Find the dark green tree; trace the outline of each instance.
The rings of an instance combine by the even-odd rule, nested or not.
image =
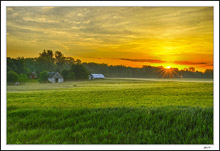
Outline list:
[[[63,54],[59,51],[56,51],[55,54],[55,59],[56,67],[56,71],[60,72],[60,74],[64,66],[65,62],[65,58]]]
[[[74,72],[69,72],[66,79],[71,81],[76,79],[75,74]]]
[[[65,57],[65,61],[63,62],[65,62],[64,69],[66,70],[70,70],[72,65],[75,64],[75,61],[73,57]]]
[[[20,82],[24,82],[28,81],[28,78],[26,74],[20,73],[22,74],[19,74],[19,75],[18,81]]]
[[[62,75],[64,79],[64,80],[68,78],[67,77],[70,71],[65,69],[64,69],[61,74],[62,74]]]
[[[74,72],[75,74],[76,81],[77,80],[87,80],[89,77],[89,73],[87,69],[81,64],[73,64],[71,67],[71,72]]]
[[[55,61],[54,57],[53,59],[54,55],[52,50],[43,50],[43,52],[39,54],[39,57],[37,59],[37,71],[38,75],[41,71],[45,70],[48,71],[54,71],[55,69],[54,59]]]
[[[15,59],[8,57],[7,58],[7,72],[11,71],[15,71],[16,69],[16,65],[15,67],[14,61]]]
[[[16,72],[12,71],[8,71],[10,72],[7,72],[7,82],[9,83],[13,82],[17,82],[19,78],[19,76]]]
[[[205,78],[213,78],[213,69],[206,69],[204,73]]]
[[[48,72],[46,71],[42,71],[40,74],[39,79],[38,79],[40,83],[44,83],[48,81]]]
[[[24,74],[28,74],[29,72],[28,68],[27,67],[25,62],[25,58],[21,57],[19,57],[15,60],[15,64],[17,68],[17,70],[15,72],[19,73],[17,74],[23,73]]]
[[[27,67],[29,72],[28,71],[28,76],[31,76],[33,71],[36,75],[37,71],[37,61],[36,63],[37,58],[25,58],[25,62],[26,66]]]
[[[8,57],[7,60],[7,72],[10,71],[14,71],[19,74],[21,73],[26,74],[28,74],[29,70],[26,65],[25,60],[24,58],[19,57],[15,59]]]

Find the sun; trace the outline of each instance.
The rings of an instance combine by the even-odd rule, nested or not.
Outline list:
[[[167,66],[165,67],[159,71],[160,75],[162,75],[163,78],[172,78],[176,76],[178,76],[178,74],[175,69],[176,68],[172,68],[171,66]]]
[[[168,66],[164,68],[168,69],[171,69],[173,67],[170,66]]]

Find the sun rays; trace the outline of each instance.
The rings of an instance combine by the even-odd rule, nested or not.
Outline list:
[[[165,67],[161,70],[159,71],[161,76],[164,78],[173,78],[177,76],[178,76],[178,71],[177,73],[178,69],[179,68],[173,68],[170,66],[166,66],[168,67]]]

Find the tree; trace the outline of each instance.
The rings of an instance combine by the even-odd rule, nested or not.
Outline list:
[[[9,71],[7,74],[7,82],[17,82],[19,78],[19,76],[16,72],[12,71]]]
[[[28,71],[29,71],[27,75],[29,76],[32,75],[32,72],[37,73],[37,63],[36,62],[37,58],[25,58],[25,62],[27,69],[28,67]]]
[[[81,60],[77,59],[76,62],[77,64],[81,64]]]
[[[41,71],[39,78],[39,82],[44,83],[48,81],[48,72],[47,71],[43,71],[42,73]]]
[[[195,72],[195,68],[193,67],[189,67],[189,71],[194,72]]]
[[[54,71],[55,67],[53,55],[54,57],[54,55],[52,50],[46,50],[48,51],[43,50],[43,52],[39,54],[39,57],[37,59],[37,71],[38,75],[41,71],[45,70],[50,71]]]
[[[67,76],[67,80],[75,80],[76,78],[75,77],[75,73],[73,72],[69,72]]]
[[[56,51],[55,54],[55,62],[57,66],[57,71],[60,72],[62,71],[60,70],[62,70],[65,63],[65,58],[63,54],[59,51]]]
[[[45,70],[52,72],[58,71],[57,72],[61,73],[65,80],[67,77],[72,80],[83,80],[88,79],[89,73],[101,73],[108,77],[119,77],[142,78],[160,78],[164,77],[163,74],[166,70],[162,66],[158,67],[147,65],[143,65],[143,68],[128,67],[121,65],[116,65],[100,64],[92,62],[88,63],[82,63],[79,59],[75,59],[72,57],[64,57],[61,51],[56,51],[54,55],[53,50],[43,50],[43,52],[39,53],[39,57],[33,58],[25,58],[21,57],[17,58],[13,58],[7,57],[7,73],[12,70],[18,74],[25,74],[29,76],[36,72],[36,76],[39,77],[41,72]],[[213,69],[208,69],[203,73],[196,70],[194,66],[189,68],[185,68],[182,70],[180,70],[173,68],[169,70],[172,71],[172,77],[176,78],[180,76],[184,78],[213,78]]]
[[[73,64],[71,67],[71,72],[74,72],[75,74],[76,81],[77,80],[87,80],[89,77],[89,73],[85,67],[81,64]]]
[[[24,58],[19,57],[15,59],[11,58],[8,57],[7,60],[7,71],[14,71],[19,74],[20,73],[28,74],[29,71],[26,65],[25,60]]]
[[[63,62],[65,62],[64,69],[69,70],[71,69],[71,67],[75,62],[74,58],[72,57],[65,57],[65,61]]]
[[[11,71],[15,71],[16,69],[16,65],[15,67],[14,61],[15,59],[8,57],[7,58],[7,72]]]
[[[204,76],[207,78],[213,78],[213,69],[206,69],[204,73]]]
[[[39,57],[53,58],[54,55],[52,50],[47,50],[46,52],[45,48],[42,53],[38,54],[41,55]]]
[[[28,79],[27,75],[22,73],[20,75],[19,73],[18,81],[21,82],[26,82]]]
[[[64,79],[67,79],[67,77],[69,73],[69,71],[65,69],[62,71],[62,75]]]

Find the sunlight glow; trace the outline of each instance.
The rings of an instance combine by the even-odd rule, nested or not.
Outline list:
[[[40,52],[45,49],[47,50],[60,51],[67,57],[71,57],[79,59],[83,62],[88,62],[103,63],[111,65],[122,65],[132,67],[142,67],[143,65],[158,66],[162,66],[166,69],[172,70],[174,68],[182,69],[191,67],[195,67],[199,71],[203,71],[213,68],[213,7],[7,7],[7,57],[17,58],[18,57],[38,57]],[[129,15],[133,13],[136,15]]]
[[[178,76],[178,74],[176,70],[175,69],[175,68],[170,67],[172,66],[168,66],[166,67],[160,71],[159,71],[161,76],[164,78],[175,78],[173,77]]]
[[[170,67],[172,66],[168,66],[164,68],[169,69],[172,68]]]

